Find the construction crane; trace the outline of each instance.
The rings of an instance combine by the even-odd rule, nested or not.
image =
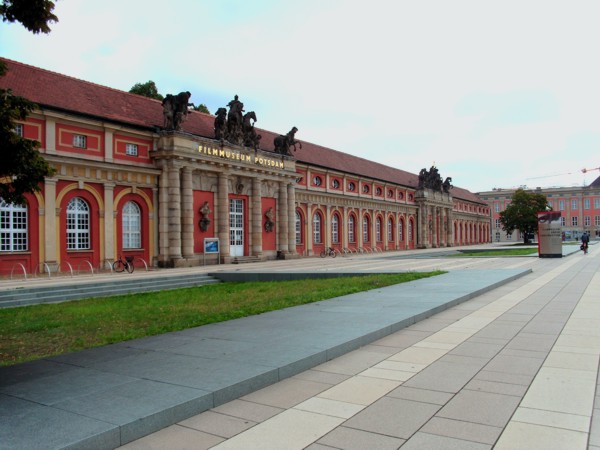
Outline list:
[[[599,170],[600,170],[600,167],[596,167],[596,168],[587,169],[585,168],[581,169],[581,172],[585,174],[586,173],[590,171]]]

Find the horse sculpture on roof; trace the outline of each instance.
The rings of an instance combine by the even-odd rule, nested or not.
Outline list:
[[[292,146],[295,152],[297,143],[302,150],[302,146],[301,142],[295,139],[295,134],[298,130],[295,126],[285,135],[280,135],[274,139],[274,152],[284,155],[291,155],[290,149]]]

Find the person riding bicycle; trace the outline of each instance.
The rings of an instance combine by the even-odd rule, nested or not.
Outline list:
[[[584,232],[581,238],[582,243],[581,248],[584,252],[584,254],[587,254],[588,250],[589,239],[589,235],[588,234]]]

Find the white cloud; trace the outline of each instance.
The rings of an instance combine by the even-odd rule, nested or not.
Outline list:
[[[413,172],[436,163],[443,176],[452,176],[455,184],[477,192],[499,186],[583,183],[581,167],[598,167],[598,122],[600,103],[600,67],[595,58],[600,35],[596,22],[600,12],[600,4],[594,0],[550,1],[532,0],[495,3],[468,0],[415,2],[406,0],[276,2],[267,0],[204,2],[180,0],[169,3],[147,0],[106,0],[102,3],[78,2],[56,2],[56,11],[60,21],[49,36],[34,36],[17,25],[0,24],[0,39],[5,45],[3,56],[127,91],[135,83],[153,79],[164,94],[190,90],[196,103],[206,103],[212,111],[228,102],[236,93],[259,118],[258,126],[283,134],[293,125],[299,128],[298,138],[385,163]]]

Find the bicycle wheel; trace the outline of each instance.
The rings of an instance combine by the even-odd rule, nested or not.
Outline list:
[[[337,254],[335,250],[333,250],[331,251],[331,255],[334,259],[337,255]]]
[[[327,256],[327,252],[324,250],[320,253],[320,257],[323,258],[325,258]]]
[[[118,260],[113,263],[113,269],[114,271],[119,273],[124,271],[125,269],[123,262],[120,260]]]
[[[125,269],[126,269],[129,274],[130,272],[130,274],[134,272],[134,267],[133,262],[131,262],[127,261],[125,265]]]

